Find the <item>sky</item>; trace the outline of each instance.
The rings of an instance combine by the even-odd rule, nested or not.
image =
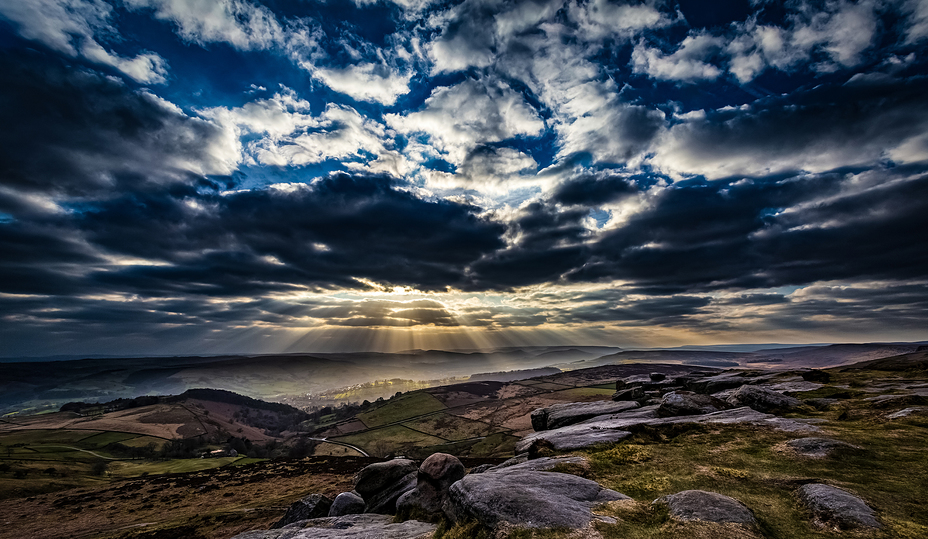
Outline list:
[[[628,348],[730,343],[914,341],[928,337],[928,0],[829,1],[419,0],[0,0],[0,357],[70,354],[197,354],[465,348],[536,344],[607,344]]]

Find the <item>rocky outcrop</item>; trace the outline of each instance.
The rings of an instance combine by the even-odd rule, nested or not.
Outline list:
[[[710,413],[727,409],[731,407],[728,403],[712,396],[700,394],[688,391],[673,391],[664,395],[657,410],[658,417],[671,417],[687,415],[697,415]]]
[[[355,492],[345,492],[337,495],[330,507],[328,517],[335,517],[353,514],[359,514],[364,513],[366,505],[362,497]]]
[[[614,402],[610,401],[599,401],[595,402],[569,403],[557,404],[533,411],[531,415],[532,426],[535,431],[549,430],[577,423],[598,416],[622,412],[639,406],[635,401],[628,401]]]
[[[465,469],[459,459],[449,454],[441,453],[435,453],[427,458],[420,466],[418,470],[416,487],[399,498],[396,504],[398,512],[414,513],[422,513],[428,515],[439,515],[446,500],[450,486],[465,476]]]
[[[637,386],[626,389],[619,390],[614,393],[612,397],[612,401],[637,401],[645,398],[645,391],[641,386]]]
[[[761,412],[769,412],[781,410],[787,410],[801,406],[802,402],[795,398],[787,396],[772,390],[756,386],[742,385],[728,397],[727,402],[732,405],[737,406],[747,406]]]
[[[491,528],[507,525],[529,528],[584,528],[592,522],[591,507],[602,503],[629,498],[622,494],[602,487],[596,483],[570,474],[513,469],[466,476],[451,487],[445,509],[446,514],[454,523],[474,519]]]
[[[756,525],[756,521],[751,511],[743,504],[735,499],[721,494],[699,490],[688,490],[660,498],[653,503],[662,503],[667,505],[673,518],[683,521],[702,521],[720,523],[732,523],[750,526]]]
[[[837,440],[826,438],[809,437],[787,441],[786,445],[796,453],[802,456],[813,458],[823,458],[828,456],[837,451],[844,450],[859,450],[860,448],[851,444]]]
[[[312,494],[293,503],[288,509],[284,516],[273,525],[272,528],[280,528],[298,521],[323,517],[327,516],[333,503],[331,499],[321,494]]]
[[[686,384],[687,389],[698,393],[713,394],[723,390],[736,388],[745,384],[748,382],[743,373],[737,372],[727,372],[717,375],[691,380]]]
[[[366,505],[365,513],[396,514],[396,502],[402,495],[416,487],[418,466],[413,461],[406,459],[395,459],[390,461],[370,465],[360,470],[355,479],[355,490],[364,500]]]
[[[533,445],[542,441],[548,444],[555,450],[561,451],[578,449],[601,443],[612,443],[623,439],[631,434],[629,429],[644,425],[654,427],[675,424],[692,423],[715,424],[747,424],[771,428],[787,432],[817,432],[819,428],[801,421],[782,418],[744,407],[707,414],[664,418],[657,417],[658,406],[649,406],[623,413],[598,417],[571,426],[529,434],[516,443],[516,452],[527,452]]]
[[[823,526],[835,526],[842,530],[876,528],[883,527],[877,520],[874,511],[860,498],[844,490],[824,484],[806,484],[799,489],[799,497],[803,504],[813,513],[816,523]]]
[[[279,529],[250,531],[237,535],[232,539],[430,539],[436,531],[437,525],[413,520],[394,524],[392,517],[378,514],[363,514],[361,515],[348,515],[340,517],[327,517],[300,521]]]

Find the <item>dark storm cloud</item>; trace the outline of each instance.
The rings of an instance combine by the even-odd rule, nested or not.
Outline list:
[[[845,278],[909,279],[921,276],[928,265],[928,252],[922,231],[928,228],[928,176],[923,173],[910,178],[900,172],[898,177],[890,171],[876,171],[855,176],[831,175],[796,177],[782,180],[703,183],[691,182],[671,186],[658,195],[651,208],[637,215],[590,247],[591,255],[585,266],[568,276],[572,280],[625,279],[652,293],[672,293],[701,290],[774,287]]]
[[[218,143],[222,132],[210,123],[189,117],[163,104],[150,94],[131,90],[122,81],[80,68],[35,51],[0,52],[0,72],[4,73],[4,83],[0,88],[0,121],[7,128],[0,131],[0,172],[5,186],[26,191],[72,196],[99,195],[107,190],[183,177],[193,167],[208,172],[220,172],[223,167],[210,152],[210,146]]]
[[[573,210],[560,210],[551,204],[533,203],[525,207],[511,225],[509,234],[515,238],[515,243],[504,250],[499,251],[473,264],[471,274],[472,282],[467,285],[468,290],[503,289],[541,282],[556,280],[565,272],[577,267],[586,257],[586,249],[580,242],[589,235],[588,229],[581,224],[581,220],[589,214],[585,209]]]
[[[551,198],[556,202],[567,205],[586,205],[591,206],[618,201],[639,191],[637,185],[629,179],[621,176],[609,176],[601,178],[590,175],[575,179],[559,185]]]
[[[148,266],[120,272],[104,272],[97,279],[152,294],[181,292],[228,295],[313,285],[358,287],[357,277],[383,283],[411,285],[427,289],[439,289],[462,282],[466,265],[502,246],[503,226],[474,216],[475,208],[445,201],[427,201],[395,188],[389,179],[338,175],[314,182],[313,186],[295,185],[291,188],[221,194],[179,189],[174,193],[145,196],[131,194],[105,202],[85,212],[77,222],[90,241],[110,252],[165,261],[171,266]],[[144,243],[135,240],[141,237],[152,239]]]
[[[701,173],[711,178],[738,176],[764,176],[774,173],[805,171],[818,172],[853,166],[869,166],[886,159],[898,162],[919,162],[928,159],[928,143],[923,136],[928,130],[928,100],[924,88],[927,79],[920,76],[902,79],[877,74],[870,76],[859,76],[842,85],[821,85],[813,89],[759,100],[745,107],[728,107],[692,117],[674,125],[659,145],[655,162],[669,170]]]

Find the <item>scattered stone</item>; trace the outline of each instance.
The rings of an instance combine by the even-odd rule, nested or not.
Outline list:
[[[593,519],[591,508],[602,503],[629,498],[622,494],[602,487],[595,482],[572,475],[561,473],[505,469],[499,471],[466,476],[451,487],[445,513],[455,523],[473,518],[491,528],[508,525],[532,528],[551,528],[556,527],[583,528],[589,525]]]
[[[644,389],[640,386],[636,386],[626,389],[620,390],[613,394],[612,399],[614,401],[636,401],[645,397]]]
[[[327,516],[333,503],[331,499],[321,494],[312,494],[293,503],[288,509],[284,516],[273,525],[272,529],[280,528],[298,521],[322,517]]]
[[[892,413],[886,416],[889,419],[898,419],[907,417],[911,415],[923,415],[928,414],[928,407],[909,407],[894,413]]]
[[[813,369],[808,371],[801,373],[801,377],[806,381],[812,382],[829,383],[831,379],[830,373],[820,370]]]
[[[739,388],[728,397],[727,402],[735,406],[748,406],[761,412],[769,412],[777,410],[786,410],[803,405],[799,400],[768,389],[756,386],[748,386],[746,385]]]
[[[689,391],[673,391],[663,396],[657,411],[658,416],[663,417],[670,417],[686,415],[696,415],[710,413],[731,408],[726,402],[712,396],[700,394]]]
[[[394,523],[391,516],[376,514],[361,514],[336,517],[326,517],[300,521],[279,529],[251,531],[236,535],[233,539],[430,539],[437,529],[437,525],[410,519],[401,523]]]
[[[795,439],[787,442],[787,446],[800,455],[813,458],[824,458],[836,451],[844,449],[849,450],[858,450],[862,448],[842,441],[826,438],[809,437],[807,438]]]
[[[364,513],[365,507],[365,503],[362,497],[355,492],[343,492],[334,499],[328,513],[328,517],[335,517],[353,514],[359,514]]]
[[[426,459],[418,469],[416,487],[402,495],[396,502],[397,511],[411,511],[415,510],[423,513],[438,515],[441,511],[451,485],[465,476],[465,468],[458,458],[452,455],[444,453],[434,453]]]
[[[413,461],[406,459],[395,459],[390,461],[372,464],[362,469],[356,476],[354,489],[364,500],[366,504],[365,513],[395,514],[396,509],[396,502],[398,498],[408,491],[416,487],[416,478],[418,467]]]
[[[732,523],[749,526],[756,526],[756,521],[750,509],[736,499],[721,494],[699,490],[688,490],[660,498],[654,502],[668,505],[672,517],[682,521],[703,521],[719,523]]]
[[[869,402],[871,407],[876,408],[886,408],[898,406],[917,405],[921,405],[926,403],[926,399],[922,396],[911,394],[906,394],[902,395],[880,395],[864,399]]]
[[[806,484],[799,489],[799,498],[812,512],[818,524],[823,525],[833,525],[843,530],[861,528],[882,528],[881,524],[876,520],[874,511],[860,498],[841,489],[823,484]]]
[[[622,412],[639,406],[635,401],[628,401],[614,402],[610,401],[599,401],[595,402],[569,403],[557,404],[533,411],[531,415],[532,426],[535,431],[557,428],[573,424],[598,416]]]
[[[655,381],[661,381],[666,379],[667,378],[666,374],[657,372],[654,372],[649,374],[649,376],[650,380]]]

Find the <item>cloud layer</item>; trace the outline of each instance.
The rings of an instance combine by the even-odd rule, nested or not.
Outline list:
[[[0,137],[0,339],[11,344],[7,355],[114,350],[120,334],[143,354],[162,350],[153,335],[169,335],[177,347],[209,345],[272,350],[306,332],[355,330],[473,332],[505,343],[507,331],[532,330],[568,340],[595,334],[601,343],[734,342],[780,333],[795,341],[821,341],[820,334],[871,340],[925,339],[928,208],[928,99],[925,94],[928,23],[923,1],[752,3],[751,13],[693,12],[670,2],[608,0],[265,2],[254,0],[44,0],[30,3],[0,2],[0,31],[4,32],[0,118],[9,127]]]

